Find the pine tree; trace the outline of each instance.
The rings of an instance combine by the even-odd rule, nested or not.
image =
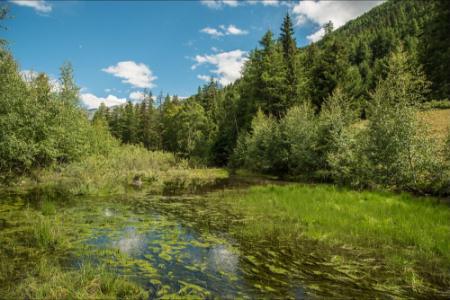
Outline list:
[[[297,52],[296,39],[295,41],[293,26],[289,13],[287,13],[282,23],[281,32],[279,40],[282,45],[284,62],[286,69],[286,90],[287,106],[291,106],[292,104],[296,102],[298,94],[297,91],[297,63],[296,56]]]

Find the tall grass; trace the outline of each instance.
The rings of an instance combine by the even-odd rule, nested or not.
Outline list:
[[[136,285],[115,275],[109,271],[103,266],[94,266],[90,264],[85,264],[76,270],[64,271],[60,267],[52,265],[53,264],[44,257],[38,264],[34,274],[30,274],[21,284],[17,286],[15,293],[19,298],[34,299],[135,299],[148,299],[148,294]]]
[[[37,216],[33,222],[32,231],[33,240],[34,245],[41,249],[48,250],[54,250],[58,248],[63,248],[67,242],[66,238],[64,234],[64,229],[60,221],[56,218],[48,218]]]
[[[418,199],[406,194],[397,195],[388,193],[357,192],[324,185],[310,186],[293,185],[285,186],[253,187],[244,195],[226,197],[240,213],[245,216],[245,225],[241,234],[258,239],[275,239],[290,243],[301,242],[306,238],[320,241],[333,246],[355,249],[381,259],[389,266],[401,272],[412,269],[437,274],[450,284],[450,276],[448,272],[450,265],[450,210],[448,206],[441,204],[432,199]]]
[[[113,149],[106,155],[92,155],[80,161],[52,169],[45,170],[38,175],[39,182],[62,186],[71,194],[80,195],[92,195],[119,194],[135,189],[133,182],[135,178],[139,178],[144,186],[155,192],[163,192],[167,185],[171,185],[175,181],[183,180],[183,186],[201,183],[209,183],[217,178],[227,176],[225,172],[215,169],[190,169],[186,160],[176,158],[173,154],[157,151],[149,151],[142,147],[131,145],[124,145]]]

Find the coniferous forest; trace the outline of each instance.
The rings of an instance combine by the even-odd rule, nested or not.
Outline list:
[[[154,95],[150,89],[142,89],[143,99],[112,106],[102,104],[92,113],[80,103],[80,90],[70,61],[60,66],[57,89],[51,76],[45,73],[25,77],[7,39],[0,38],[0,299],[50,299],[259,298],[409,298],[448,299],[450,281],[450,71],[450,1],[408,1],[388,0],[336,29],[331,21],[324,25],[324,38],[299,48],[295,35],[295,21],[288,11],[275,32],[266,31],[248,55],[238,80],[223,86],[214,77],[189,97],[166,94]],[[0,31],[11,13],[7,4],[0,9]]]
[[[426,193],[448,193],[441,154],[446,146],[427,133],[426,124],[415,119],[417,112],[428,105],[449,105],[449,39],[446,35],[449,29],[448,16],[450,9],[446,2],[390,1],[334,31],[331,21],[325,27],[325,36],[321,41],[302,48],[297,48],[290,16],[286,15],[278,33],[266,32],[244,66],[242,78],[232,85],[222,87],[214,80],[198,89],[198,93],[185,100],[161,95],[154,97],[148,91],[143,102],[109,109],[104,105],[97,111],[94,120],[102,119],[107,123],[112,135],[127,144],[141,144],[152,150],[161,149],[209,166],[223,166],[250,169],[256,172],[285,177],[290,176],[322,182],[333,182],[362,188],[380,186]],[[386,144],[393,144],[388,150]]]

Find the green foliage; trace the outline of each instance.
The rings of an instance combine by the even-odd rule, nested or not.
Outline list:
[[[241,161],[246,168],[253,171],[272,172],[275,166],[273,156],[277,154],[274,147],[279,142],[276,138],[277,134],[277,123],[274,118],[265,116],[262,111],[259,110],[252,122],[252,130],[251,134],[244,134],[242,138],[238,142],[235,161]]]
[[[74,81],[73,70],[71,63],[67,62],[61,66],[60,71],[60,75],[61,91],[59,95],[60,100],[69,106],[73,106],[78,104],[78,98],[79,88]]]
[[[337,143],[338,147],[329,157],[329,161],[333,168],[335,180],[355,186],[386,186],[425,192],[435,192],[441,188],[443,169],[444,165],[436,142],[425,126],[417,118],[416,104],[421,102],[428,85],[421,72],[414,74],[404,52],[397,52],[390,56],[387,77],[379,83],[373,94],[369,109],[367,127],[360,129],[354,127],[343,130],[343,138]]]
[[[319,114],[315,113],[313,106],[307,102],[291,108],[283,119],[278,121],[259,112],[253,120],[250,133],[242,133],[236,149],[233,167],[242,166],[253,171],[276,175],[290,175],[298,178],[331,181],[358,187],[387,187],[397,189],[412,190],[418,192],[445,193],[445,175],[446,169],[439,145],[424,124],[417,119],[417,104],[422,102],[429,85],[420,70],[415,68],[405,53],[400,50],[389,56],[386,78],[378,83],[368,107],[368,121],[363,125],[358,124],[358,106],[350,95],[339,87],[325,101]]]
[[[53,91],[47,76],[43,74],[24,80],[19,73],[17,65],[10,54],[4,50],[0,50],[0,108],[0,164],[0,177],[7,180],[22,174],[29,174],[33,169],[47,167],[55,163],[65,163],[79,160],[86,155],[108,151],[114,143],[105,128],[90,125],[84,112],[76,106],[78,91],[72,76],[72,69],[68,63],[61,68],[61,77],[62,87],[61,91]]]
[[[316,170],[318,158],[316,152],[317,147],[319,126],[315,114],[313,106],[310,103],[306,102],[304,104],[291,108],[281,122],[281,127],[286,138],[286,142],[289,146],[289,170],[291,175],[310,177]]]
[[[422,101],[424,92],[428,86],[421,73],[413,74],[409,67],[406,55],[402,52],[397,52],[392,55],[389,61],[389,70],[386,79],[380,82],[373,94],[369,114],[368,137],[366,149],[369,166],[368,170],[377,183],[384,185],[392,185],[405,188],[418,188],[423,185],[420,181],[423,176],[428,177],[425,173],[433,173],[434,169],[426,170],[433,165],[432,157],[434,152],[432,148],[433,142],[430,137],[417,121],[415,105]]]

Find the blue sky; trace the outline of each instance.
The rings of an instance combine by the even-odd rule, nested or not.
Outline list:
[[[270,29],[277,35],[283,17],[287,12],[291,13],[295,23],[295,34],[299,47],[319,39],[322,33],[321,26],[330,20],[338,27],[380,3],[382,1],[292,1],[286,2],[273,0],[247,1],[224,0],[208,1],[140,1],[131,2],[111,1],[22,1],[10,0],[9,5],[12,18],[6,21],[7,31],[1,34],[9,41],[9,46],[23,71],[45,72],[55,79],[58,75],[58,69],[64,61],[70,61],[74,67],[76,80],[81,89],[81,98],[88,107],[96,107],[103,101],[110,105],[122,102],[126,99],[139,100],[145,87],[157,95],[161,92],[186,97],[196,92],[197,88],[212,76],[225,85],[237,79],[248,52],[256,47],[264,32]]]

